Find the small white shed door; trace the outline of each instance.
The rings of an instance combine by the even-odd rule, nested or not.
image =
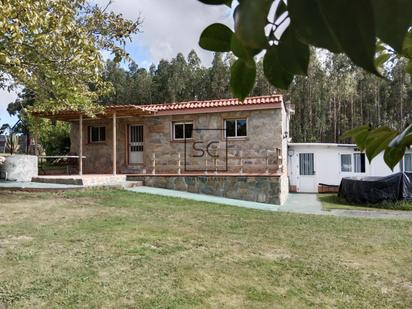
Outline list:
[[[129,164],[139,164],[143,163],[144,139],[143,141],[144,136],[143,131],[143,125],[130,125],[129,128]]]
[[[299,156],[299,192],[317,192],[317,188],[314,162],[314,153],[300,153]]]

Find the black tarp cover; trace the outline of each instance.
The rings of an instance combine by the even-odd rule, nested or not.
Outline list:
[[[386,177],[369,177],[357,178],[353,177],[349,178],[343,178],[340,185],[338,196],[343,198],[350,203],[357,204],[372,204],[387,201],[412,200],[412,173],[397,173]]]

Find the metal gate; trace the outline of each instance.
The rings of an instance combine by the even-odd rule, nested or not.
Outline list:
[[[144,140],[144,129],[143,125],[130,125],[129,128],[129,164],[142,164],[143,162]]]

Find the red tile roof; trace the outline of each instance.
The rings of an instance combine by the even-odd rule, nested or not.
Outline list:
[[[196,101],[177,103],[142,105],[112,105],[104,107],[104,113],[96,115],[101,118],[110,118],[113,113],[116,112],[117,116],[130,116],[153,115],[166,115],[183,114],[206,113],[215,112],[234,111],[282,108],[283,99],[282,95],[271,95],[269,96],[252,97],[246,98],[243,102],[236,99],[224,99],[218,100]],[[66,110],[54,114],[50,113],[33,112],[33,116],[65,121],[70,121],[79,117],[82,112]]]
[[[259,107],[263,107],[265,105],[281,103],[284,101],[282,95],[269,95],[271,96],[250,97],[246,98],[243,102],[236,99],[225,99],[215,100],[199,101],[195,101],[175,103],[144,105],[139,106],[145,110],[154,112],[167,111],[178,111],[210,108],[212,109],[222,107],[239,107],[239,110],[242,110],[242,107],[246,106],[250,107],[259,105]]]

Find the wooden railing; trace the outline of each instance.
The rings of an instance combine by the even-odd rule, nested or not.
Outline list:
[[[80,156],[76,155],[47,156],[43,155],[38,155],[38,160],[39,174],[47,175],[45,174],[66,173],[67,175],[78,174],[78,169]],[[86,156],[82,156],[82,159],[86,159]]]
[[[268,174],[283,173],[283,161],[281,149],[277,148],[273,150],[268,150],[262,155],[245,155],[242,151],[238,155],[228,153],[227,156],[216,158],[205,156],[202,160],[202,164],[187,164],[185,170],[183,153],[177,153],[176,159],[173,158],[165,160],[159,159],[155,152],[152,154],[151,165],[151,174],[153,175],[167,173],[175,173],[179,175],[183,173],[198,172],[205,174],[236,173],[240,175],[247,174]]]

